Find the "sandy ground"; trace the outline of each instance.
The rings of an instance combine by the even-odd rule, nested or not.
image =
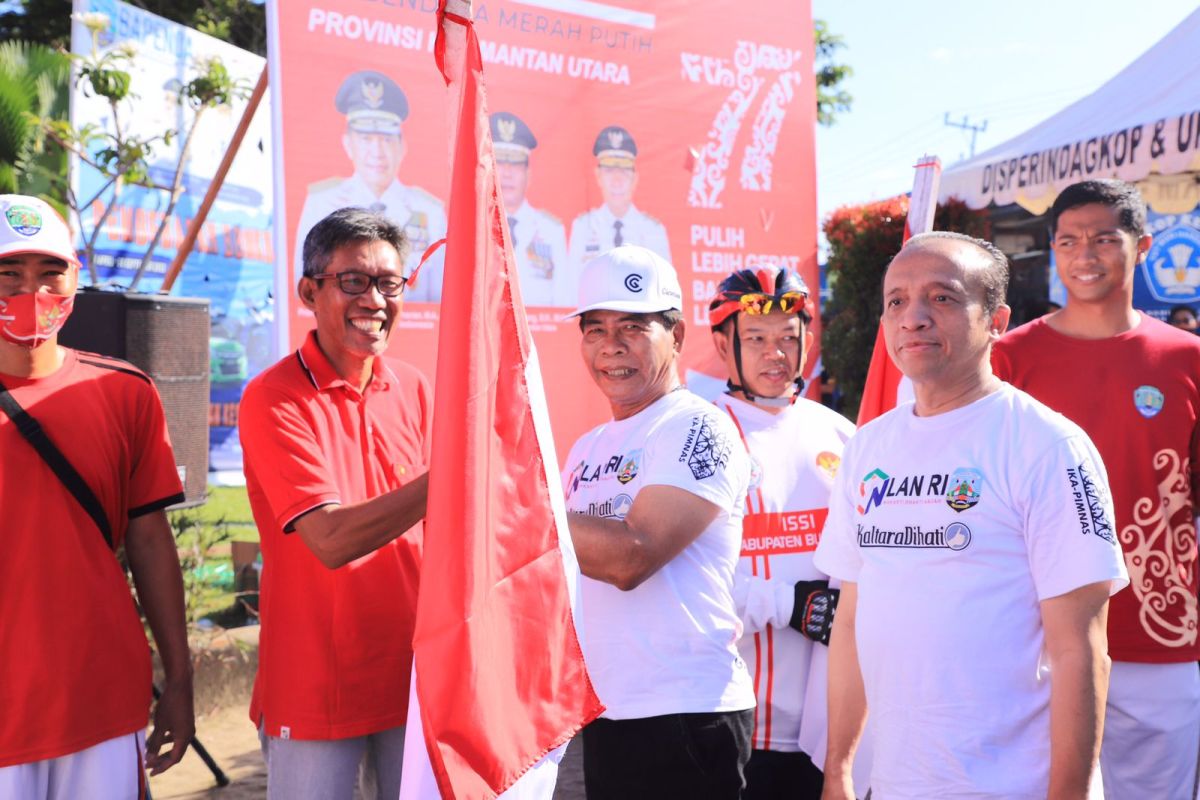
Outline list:
[[[230,784],[223,788],[217,788],[213,774],[194,751],[189,751],[181,762],[166,773],[152,778],[150,784],[153,800],[200,800],[206,798],[219,798],[223,800],[261,800],[266,797],[266,769],[262,759],[257,734],[247,716],[245,707],[240,705],[219,710],[197,719],[197,735],[230,780]],[[576,741],[569,747],[560,771],[560,779],[553,800],[584,800],[582,781],[581,743]]]
[[[150,785],[153,800],[198,800],[202,798],[221,798],[225,800],[259,800],[266,797],[266,769],[262,759],[257,734],[248,717],[244,705],[222,709],[197,719],[197,736],[230,780],[230,785],[218,789],[212,773],[195,752],[190,750],[179,764],[161,775],[151,778]]]

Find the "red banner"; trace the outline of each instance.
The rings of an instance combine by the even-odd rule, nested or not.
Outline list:
[[[690,386],[714,394],[724,385],[696,373],[720,374],[707,331],[707,303],[719,281],[733,269],[775,263],[799,269],[811,287],[817,287],[812,28],[808,1],[755,10],[732,0],[499,0],[476,0],[474,14],[488,76],[490,112],[508,112],[493,130],[521,285],[544,374],[557,446],[562,453],[581,433],[610,415],[580,362],[576,323],[564,321],[582,262],[620,241],[666,251],[680,273],[688,330],[684,361]],[[430,57],[435,31],[436,0],[291,0],[270,5],[273,110],[276,115],[277,251],[287,260],[280,270],[278,298],[288,298],[282,347],[294,348],[313,323],[294,300],[299,244],[314,221],[340,205],[375,207],[404,226],[416,249],[445,235],[448,129],[443,85]],[[441,254],[428,263],[408,296],[391,349],[433,377],[438,319],[470,295],[461,287],[441,286]]]

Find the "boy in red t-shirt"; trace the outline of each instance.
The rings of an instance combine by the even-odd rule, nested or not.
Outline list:
[[[0,562],[0,655],[4,663],[0,685],[0,797],[120,800],[143,796],[142,739],[151,702],[151,661],[141,624],[113,549],[124,545],[133,579],[163,663],[167,679],[154,714],[154,729],[145,744],[145,763],[155,774],[179,762],[193,735],[192,678],[184,618],[182,580],[173,536],[163,509],[183,499],[160,400],[151,380],[128,363],[59,346],[56,335],[71,311],[80,267],[66,223],[48,204],[34,197],[0,195],[0,388],[9,398],[0,420],[0,509],[5,553]],[[14,402],[39,425],[93,494],[98,507],[89,512],[21,432]]]
[[[1200,740],[1200,685],[1197,595],[1196,501],[1200,475],[1200,339],[1133,309],[1133,276],[1150,248],[1151,238],[1145,231],[1146,208],[1135,187],[1121,181],[1096,179],[1066,187],[1049,211],[1056,268],[1069,295],[1066,307],[1008,333],[994,349],[995,373],[1081,425],[1098,448],[1109,474],[1117,523],[1116,532],[1131,578],[1130,589],[1112,597],[1108,623],[1109,654],[1113,658],[1101,758],[1106,797],[1187,798],[1193,794]]]

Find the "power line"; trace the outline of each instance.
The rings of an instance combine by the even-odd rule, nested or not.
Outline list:
[[[969,122],[969,117],[964,116],[961,122],[957,122],[951,121],[949,112],[946,112],[944,119],[944,125],[971,131],[970,158],[975,156],[977,134],[987,130],[987,119],[983,120],[980,124],[974,125]]]

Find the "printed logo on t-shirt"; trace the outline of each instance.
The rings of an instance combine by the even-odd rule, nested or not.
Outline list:
[[[831,478],[835,478],[842,459],[836,454],[828,451],[822,451],[816,455],[816,465],[827,474]]]
[[[565,492],[565,496],[568,501],[577,489],[582,479],[583,472],[586,466],[584,462],[580,462],[571,471],[566,482]]]
[[[875,508],[885,505],[924,505],[949,503],[957,497],[951,492],[959,482],[958,478],[971,472],[979,476],[976,493],[982,483],[982,477],[976,469],[960,468],[954,471],[954,480],[949,473],[905,476],[901,477],[891,476],[877,468],[867,473],[860,482],[859,491],[860,503],[855,506],[859,515],[866,515]],[[958,511],[971,507],[979,499],[977,494],[975,499]],[[971,496],[966,493],[963,502]]]
[[[973,507],[979,502],[981,496],[980,491],[983,485],[983,476],[977,469],[959,468],[954,471],[950,478],[950,488],[946,494],[946,504],[958,513]]]
[[[1082,533],[1092,533],[1110,543],[1115,543],[1112,520],[1105,507],[1106,487],[1097,481],[1094,466],[1087,462],[1082,462],[1076,467],[1067,469],[1067,475],[1075,505],[1075,509]]]
[[[751,469],[749,487],[752,490],[757,488],[761,485],[763,478],[763,467],[761,462],[753,453],[750,454]]]
[[[623,520],[628,514],[633,502],[632,498],[627,494],[623,493],[602,502],[591,502],[580,512],[590,516]]]
[[[818,545],[828,512],[827,507],[807,510],[780,512],[750,512],[743,517],[743,534],[741,556],[776,555],[814,551]]]
[[[972,539],[972,535],[968,526],[961,522],[953,522],[947,525],[930,528],[918,525],[907,526],[897,529],[882,529],[876,526],[866,526],[860,523],[857,527],[857,540],[860,547],[879,547],[905,549],[949,549],[955,551],[960,551],[968,547]]]
[[[617,479],[620,483],[624,484],[628,483],[634,479],[638,473],[639,463],[642,453],[641,448],[633,451],[625,457],[624,462],[617,475]]]
[[[720,469],[724,469],[728,463],[732,447],[727,437],[711,424],[711,418],[705,415],[693,417],[678,462],[686,461],[694,477],[699,481],[712,476]]]
[[[601,462],[590,464],[582,461],[570,471],[566,484],[565,493],[567,500],[578,490],[580,484],[609,479],[616,477],[621,484],[629,483],[636,477],[642,453],[642,449],[635,449],[627,455],[616,454]]]
[[[1158,388],[1148,385],[1143,385],[1134,390],[1134,404],[1140,414],[1148,419],[1155,416],[1162,410],[1165,398],[1163,394]]]

